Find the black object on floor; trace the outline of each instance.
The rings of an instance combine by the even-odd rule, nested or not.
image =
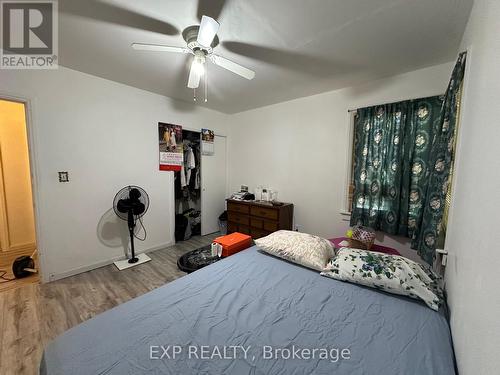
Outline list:
[[[187,217],[181,214],[177,214],[175,217],[175,236],[176,242],[182,241],[186,240],[186,231],[187,227],[189,224]]]
[[[183,255],[178,259],[177,264],[178,268],[182,271],[189,273],[193,272],[197,270],[213,263],[221,259],[222,258],[216,257],[211,256],[211,245],[209,245],[204,247],[191,251]]]
[[[20,256],[22,257],[17,257],[13,263],[12,267],[12,271],[16,279],[17,278],[18,279],[30,276],[31,275],[35,272],[37,272],[33,269],[35,268],[34,260],[29,256]]]

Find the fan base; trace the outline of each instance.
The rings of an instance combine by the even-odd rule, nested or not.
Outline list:
[[[137,262],[133,263],[129,263],[129,259],[125,259],[120,261],[114,262],[115,266],[121,271],[147,262],[151,260],[151,258],[145,254],[143,253],[137,255],[136,259],[138,259]]]
[[[194,25],[186,28],[182,31],[182,35],[184,40],[185,40],[188,45],[192,44],[195,46],[201,47],[197,42],[198,33],[199,29],[199,25]],[[219,40],[217,35],[216,35],[213,40],[210,47],[212,49],[216,47],[219,43]]]

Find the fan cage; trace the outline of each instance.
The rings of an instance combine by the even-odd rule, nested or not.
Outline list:
[[[124,199],[128,199],[131,189],[137,189],[141,195],[139,199],[141,203],[143,203],[145,207],[144,212],[139,215],[134,215],[134,219],[138,219],[142,217],[147,211],[149,207],[149,197],[144,189],[138,186],[133,185],[129,185],[121,189],[115,196],[113,203],[113,209],[115,213],[120,219],[124,220],[128,220],[128,214],[118,211],[117,207],[119,200]]]

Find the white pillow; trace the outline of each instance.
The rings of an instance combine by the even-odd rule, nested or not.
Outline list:
[[[280,230],[260,239],[255,240],[256,245],[264,251],[270,254],[301,265],[310,268],[321,271],[325,270],[327,263],[334,253],[333,247],[330,241],[317,236],[293,231]]]
[[[351,248],[341,248],[328,265],[329,270],[321,273],[321,275],[335,279],[350,282],[383,290],[390,293],[403,295],[422,300],[432,309],[437,311],[443,302],[443,295],[438,283],[439,277],[433,273],[431,269],[404,257]]]

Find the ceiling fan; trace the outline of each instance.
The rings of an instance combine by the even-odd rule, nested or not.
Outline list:
[[[216,21],[224,12],[225,5],[228,0],[196,0],[198,5],[196,15],[202,24],[188,27],[181,33],[186,43],[185,47],[135,43],[131,46],[138,50],[181,53],[192,58],[191,69],[189,74],[188,87],[198,89],[203,76],[206,90],[207,74],[206,67],[208,58],[212,63],[248,79],[253,79],[255,75],[253,71],[214,53],[214,48],[220,43],[217,34],[220,24]],[[59,12],[65,14],[122,27],[132,28],[161,35],[175,36],[180,33],[176,26],[163,19],[132,10],[117,4],[116,0],[59,0]],[[245,42],[224,40],[220,42],[227,51],[269,64],[310,74],[323,76],[331,74],[335,62],[295,51],[287,50]],[[243,0],[239,3],[251,6],[251,2]]]
[[[167,46],[165,45],[138,43],[133,43],[131,47],[136,50],[166,52],[189,54],[193,55],[187,86],[187,87],[195,90],[199,87],[201,79],[206,72],[206,67],[207,59],[214,64],[230,71],[249,80],[255,78],[255,72],[241,65],[214,53],[213,50],[219,43],[217,32],[220,25],[216,20],[203,14],[200,25],[190,26],[183,30],[182,35],[188,47]]]

